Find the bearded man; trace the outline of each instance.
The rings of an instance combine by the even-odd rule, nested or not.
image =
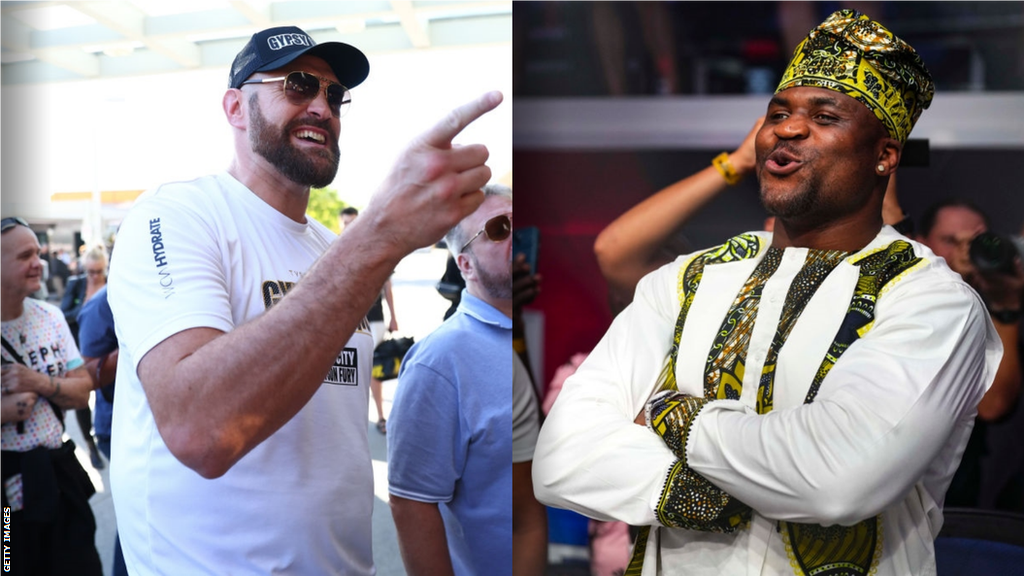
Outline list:
[[[534,482],[540,501],[603,520],[620,520],[642,527],[627,574],[875,574],[882,576],[935,573],[934,540],[941,526],[944,496],[969,436],[978,404],[993,379],[1002,348],[980,297],[928,249],[882,223],[883,196],[912,127],[934,94],[930,75],[913,49],[876,22],[853,10],[838,10],[798,45],[754,141],[762,203],[776,219],[774,233],[744,233],[713,249],[684,256],[643,278],[633,301],[562,390],[541,431],[534,462]]]
[[[410,251],[436,243],[449,228],[483,203],[480,187],[491,177],[484,145],[453,147],[451,141],[465,126],[500,103],[501,94],[492,92],[460,108],[409,145],[360,218],[340,238],[306,215],[310,187],[331,184],[338,169],[340,119],[351,103],[351,90],[366,79],[370,65],[361,51],[341,42],[318,44],[298,27],[278,27],[255,33],[234,60],[222,106],[233,133],[235,156],[225,173],[163,185],[142,195],[120,227],[108,293],[120,344],[110,481],[128,571],[145,574],[372,574],[371,525],[374,490],[365,420],[373,345],[365,315],[391,271]]]
[[[437,575],[512,574],[513,530],[513,424],[512,280],[512,191],[506,186],[490,185],[485,188],[486,199],[479,209],[453,228],[444,239],[466,283],[457,311],[436,330],[413,346],[403,362],[390,419],[388,438],[390,503],[405,567],[410,575]],[[544,508],[533,502],[542,517]]]

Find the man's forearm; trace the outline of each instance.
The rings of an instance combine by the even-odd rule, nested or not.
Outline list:
[[[603,230],[595,241],[594,250],[603,275],[616,285],[632,290],[640,278],[656,266],[655,257],[660,246],[685,222],[702,207],[728,186],[713,167],[709,167],[658,192],[620,216]]]
[[[544,574],[547,566],[547,533],[546,526],[542,525],[522,530],[513,530],[512,540],[513,552],[513,576],[538,576]]]
[[[443,521],[437,504],[414,501],[391,495],[390,505],[398,537],[400,551],[408,576],[446,576],[454,574],[447,544]]]
[[[535,499],[532,481],[532,461],[513,463],[513,506],[512,529],[513,559],[513,576],[535,576],[544,574],[547,563],[547,516],[545,507]]]
[[[117,362],[119,355],[119,349],[115,349],[111,353],[98,357],[83,356],[85,363],[86,370],[93,379],[95,388],[99,388],[110,384],[114,382],[116,375]]]
[[[80,409],[88,406],[89,396],[93,388],[93,383],[84,366],[67,372],[63,377],[53,377],[42,373],[38,373],[38,381],[34,391],[41,397],[48,399],[59,407],[65,409]]]

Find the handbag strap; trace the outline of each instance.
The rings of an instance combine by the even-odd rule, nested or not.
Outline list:
[[[0,336],[0,340],[2,340],[2,346],[14,359],[18,363],[28,367],[27,363],[23,359],[5,337]],[[63,429],[66,429],[63,410],[48,398],[44,397],[44,398],[53,410],[61,424]],[[17,428],[19,433],[24,433],[24,421],[17,422]]]

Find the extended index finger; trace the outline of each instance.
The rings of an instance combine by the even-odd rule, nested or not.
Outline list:
[[[453,139],[467,126],[481,116],[497,107],[503,100],[502,92],[493,91],[485,94],[472,101],[453,110],[443,119],[421,136],[424,143],[437,148],[445,148],[450,146]]]

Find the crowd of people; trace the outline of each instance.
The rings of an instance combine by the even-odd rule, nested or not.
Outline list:
[[[371,397],[388,447],[388,494],[401,556],[408,574],[543,574],[547,564],[547,505],[579,512],[595,521],[595,540],[614,534],[617,548],[593,573],[661,574],[770,572],[880,574],[932,573],[943,506],[1021,509],[1024,504],[1020,330],[1024,274],[1019,256],[994,269],[972,257],[972,241],[990,230],[987,216],[967,199],[940,201],[921,216],[917,230],[898,202],[896,178],[903,146],[935,89],[915,49],[860,12],[840,9],[801,42],[766,110],[739,146],[621,215],[598,235],[594,253],[613,295],[616,318],[595,349],[574,360],[542,399],[531,371],[522,310],[541,292],[541,278],[513,248],[513,192],[491,181],[485,145],[453,145],[461,130],[502,103],[501,93],[489,93],[461,106],[409,144],[364,211],[343,210],[339,235],[307,216],[310,188],[326,186],[337,177],[339,120],[371,67],[361,50],[340,42],[317,43],[298,27],[276,27],[255,33],[233,61],[222,105],[232,136],[234,158],[224,172],[159,186],[140,197],[121,225],[112,255],[100,246],[83,255],[80,274],[61,282],[61,306],[38,299],[46,279],[39,240],[27,221],[11,216],[2,223],[3,439],[4,510],[11,510],[11,568],[21,574],[100,574],[89,478],[64,435],[64,411],[75,410],[94,468],[108,464],[118,527],[113,574],[374,574],[371,521],[374,494],[366,418]],[[390,416],[385,418],[380,381],[371,370],[374,350],[397,324],[390,277],[404,256],[443,240],[462,285],[444,321],[405,355]],[[662,250],[671,235],[711,199],[744,178],[756,178],[768,217],[762,230],[739,233],[719,246],[681,255]]]

